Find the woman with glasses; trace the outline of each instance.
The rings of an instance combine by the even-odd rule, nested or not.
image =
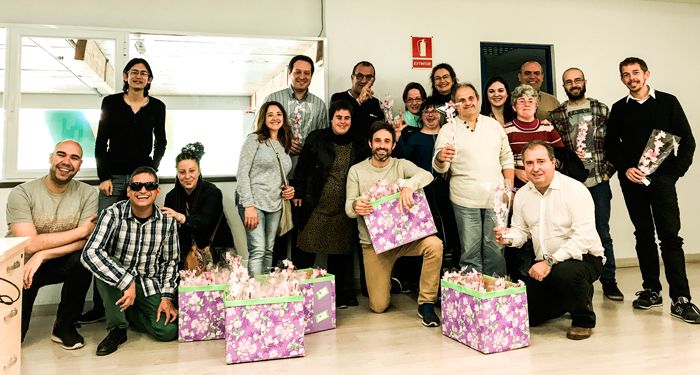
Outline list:
[[[507,272],[501,245],[496,242],[494,230],[495,220],[493,213],[494,191],[495,186],[513,186],[513,155],[503,128],[496,120],[479,113],[479,93],[472,84],[457,84],[454,95],[458,116],[450,121],[441,128],[435,146],[436,151],[432,165],[439,173],[450,172],[450,199],[453,207],[461,244],[460,266],[470,268],[491,275],[504,276]]]
[[[415,82],[411,82],[405,86],[402,96],[405,106],[405,111],[402,115],[403,122],[408,126],[418,128],[420,128],[420,120],[421,112],[420,114],[421,105],[426,101],[426,92],[421,84]]]
[[[436,109],[444,104],[431,97],[422,103],[419,109],[421,129],[406,126],[402,131],[395,128],[397,142],[393,155],[398,158],[408,159],[418,166],[434,174],[434,181],[423,189],[425,193],[438,230],[438,236],[443,242],[443,265],[448,268],[456,266],[454,253],[459,248],[459,244],[453,210],[448,200],[443,198],[449,195],[449,183],[440,173],[433,171],[432,162],[434,147],[440,128],[440,124],[444,123],[444,116]],[[403,290],[414,290],[420,274],[421,259],[417,257],[404,257],[398,259],[394,267],[394,277],[400,281]]]
[[[237,174],[236,200],[240,216],[246,230],[248,253],[248,270],[250,275],[254,276],[269,272],[272,265],[273,248],[282,212],[282,200],[291,200],[294,196],[294,187],[285,183],[286,176],[291,172],[292,163],[289,153],[292,135],[286,112],[280,102],[270,101],[263,104],[259,112],[255,131],[247,137],[241,149]]]
[[[542,122],[536,118],[536,113],[538,105],[538,94],[531,85],[521,84],[514,89],[511,95],[511,105],[517,117],[504,125],[504,129],[507,135],[510,146],[514,156],[515,164],[515,188],[523,187],[528,181],[524,168],[521,152],[524,146],[529,142],[533,140],[542,140],[547,142],[555,148],[563,148],[564,144],[559,134],[548,121]]]
[[[166,195],[162,212],[178,222],[178,233],[180,248],[180,258],[179,269],[183,269],[185,260],[195,244],[200,250],[208,246],[214,259],[206,259],[215,263],[222,261],[226,252],[233,250],[234,244],[232,234],[223,210],[222,191],[212,183],[204,180],[201,174],[200,161],[204,153],[204,148],[201,143],[197,142],[186,145],[176,157],[176,167],[177,177],[174,188]]]
[[[499,76],[489,79],[484,87],[483,97],[488,100],[482,100],[481,114],[494,118],[502,125],[503,125],[513,120],[514,116],[514,112],[510,102],[510,91],[507,83],[504,78]]]
[[[452,89],[457,83],[457,77],[453,68],[448,63],[441,63],[433,67],[430,77],[432,92],[431,96],[435,98],[437,102],[441,103],[440,106],[452,100]]]
[[[139,166],[149,166],[157,170],[166,148],[166,138],[165,125],[166,107],[163,102],[149,95],[152,81],[154,76],[150,66],[146,60],[141,58],[134,58],[127,63],[123,70],[123,92],[107,96],[103,99],[95,144],[95,155],[99,186],[98,206],[100,211],[119,201],[126,199],[128,176]],[[104,319],[102,303],[96,287],[93,293],[94,308],[81,316],[79,323],[86,324]]]

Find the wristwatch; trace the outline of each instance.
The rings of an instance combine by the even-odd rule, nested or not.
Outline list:
[[[554,263],[554,259],[549,255],[545,255],[544,258],[544,259],[546,263],[550,268],[553,267]]]

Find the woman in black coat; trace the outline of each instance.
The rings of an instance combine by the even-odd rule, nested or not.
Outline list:
[[[184,260],[191,250],[194,243],[201,249],[209,245],[215,263],[221,261],[225,252],[233,250],[234,244],[232,234],[223,210],[222,194],[219,188],[202,178],[199,163],[204,152],[203,146],[198,142],[185,146],[176,158],[177,178],[175,186],[165,197],[165,202],[162,212],[170,217],[174,217],[179,224],[178,231],[180,250],[180,269],[183,269]],[[215,228],[217,233],[212,238]]]
[[[325,129],[317,130],[309,134],[302,149],[292,182],[296,193],[295,205],[300,206],[301,214],[297,247],[311,255],[304,265],[295,260],[298,267],[309,267],[314,265],[313,259],[318,255],[327,256],[327,270],[336,276],[336,304],[339,308],[356,305],[357,301],[352,288],[353,276],[353,252],[359,243],[356,220],[346,216],[344,207],[347,175],[351,166],[370,155],[366,140],[355,139],[350,131],[353,107],[346,101],[337,101],[332,103],[329,110],[331,126]]]

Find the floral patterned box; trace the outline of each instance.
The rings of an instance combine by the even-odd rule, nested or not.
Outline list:
[[[182,342],[201,341],[205,340],[224,339],[225,316],[224,299],[228,285],[224,284],[220,285],[188,286],[181,286],[178,290],[178,302],[179,308],[178,319],[179,331],[178,340]]]
[[[335,300],[336,296],[335,289],[335,276],[331,274],[327,274],[322,277],[302,279],[300,287],[304,300],[304,315],[306,323],[305,334],[313,333],[336,328],[336,309]],[[305,268],[299,272],[306,272]]]
[[[378,254],[382,253],[400,246],[436,233],[437,231],[424,191],[420,190],[413,193],[414,204],[410,210],[401,211],[399,204],[400,193],[393,194],[371,202],[373,209],[372,213],[364,218],[374,250]]]
[[[304,319],[303,296],[296,296],[267,298],[261,299],[226,301],[226,323],[225,327],[226,345],[226,362],[229,364],[305,356],[304,337],[305,323]]]
[[[475,291],[445,280],[441,280],[441,300],[442,330],[443,334],[485,354],[500,352],[525,347],[529,345],[530,338],[526,286],[514,287],[503,290],[488,292]],[[486,279],[493,279],[487,276],[482,276]]]

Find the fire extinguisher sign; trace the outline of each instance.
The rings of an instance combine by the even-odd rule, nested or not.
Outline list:
[[[412,63],[412,67],[417,69],[426,68],[428,69],[432,68],[432,37],[427,37],[411,36]]]

